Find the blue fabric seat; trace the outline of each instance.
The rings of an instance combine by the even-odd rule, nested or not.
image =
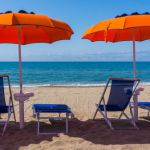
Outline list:
[[[139,108],[143,109],[148,110],[148,112],[147,116],[150,117],[150,102],[139,102],[137,103]],[[133,102],[129,104],[131,104],[131,107],[135,106],[133,104]]]
[[[35,111],[37,113],[71,113],[71,111],[69,107],[67,105],[63,104],[33,104],[32,107]]]
[[[150,107],[150,102],[138,102],[138,106],[143,108],[144,107]],[[130,102],[130,103],[133,108],[133,102]]]
[[[138,106],[149,106],[150,108],[150,102],[138,102]]]
[[[106,109],[106,111],[120,111],[123,110],[119,107],[115,105],[105,105]],[[104,111],[104,105],[100,105],[98,106],[101,111]]]
[[[0,105],[0,113],[8,113],[9,112],[9,106],[5,105]],[[10,106],[11,109],[13,107],[11,106]]]

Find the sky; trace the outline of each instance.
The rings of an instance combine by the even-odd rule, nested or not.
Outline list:
[[[23,61],[132,61],[132,42],[123,42],[113,43],[97,42],[91,43],[90,41],[81,39],[82,35],[86,29],[95,24],[99,22],[107,19],[112,18],[123,13],[127,13],[129,14],[133,12],[140,12],[138,13],[150,12],[150,0],[37,0],[20,0],[22,1],[14,0],[2,0],[0,7],[0,12],[4,12],[10,10],[16,12],[22,9],[28,11],[32,11],[38,14],[43,14],[55,19],[62,20],[68,23],[74,31],[74,35],[72,36],[71,40],[60,41],[50,44],[31,44],[22,46],[22,57]],[[18,61],[18,46],[14,44],[0,44],[0,61]],[[150,61],[150,40],[140,42],[136,42],[137,61]]]

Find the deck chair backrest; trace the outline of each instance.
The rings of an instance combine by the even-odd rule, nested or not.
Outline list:
[[[111,79],[111,86],[110,93],[107,104],[109,105],[113,105],[118,106],[119,109],[120,107],[120,110],[124,110],[127,106],[129,103],[133,93],[134,87],[134,85],[136,81],[134,80],[116,79]]]
[[[3,77],[0,77],[0,105],[6,105],[5,97],[4,88],[4,84]]]

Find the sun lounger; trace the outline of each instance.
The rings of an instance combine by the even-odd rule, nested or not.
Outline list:
[[[9,77],[8,75],[0,75],[0,114],[7,114],[7,120],[3,121],[0,121],[0,124],[3,124],[4,125],[2,133],[2,137],[3,136],[9,123],[10,118],[12,113],[13,113],[14,121],[16,122],[15,114],[14,110],[13,99],[11,89]],[[6,78],[8,83],[9,91],[9,101],[7,106],[5,99],[4,83],[4,78]]]
[[[114,129],[111,122],[111,119],[108,118],[108,112],[121,112],[121,113],[118,119],[116,120],[120,120],[123,115],[125,116],[127,120],[129,120],[134,127],[137,128],[133,115],[132,110],[129,104],[130,102],[130,100],[132,97],[140,81],[139,79],[132,79],[114,78],[110,78],[107,83],[103,93],[100,100],[99,104],[96,105],[97,107],[96,111],[93,118],[94,120],[98,112],[100,112],[100,113],[104,118],[104,119],[108,125],[112,130]],[[108,87],[111,82],[110,91],[110,93],[108,98],[107,105],[105,99],[105,94]],[[125,113],[125,109],[126,109],[128,105],[129,105],[130,109],[131,118]]]
[[[148,113],[147,115],[149,118],[150,114],[150,102],[139,102],[137,103],[139,108],[143,109],[148,110]],[[133,107],[133,102],[131,102],[131,107]]]
[[[37,133],[38,135],[45,134],[56,134],[54,133],[48,133],[40,132],[40,120],[45,119],[54,120],[52,119],[57,120],[65,120],[66,126],[66,135],[68,132],[68,120],[70,115],[72,118],[73,114],[71,110],[67,105],[63,104],[33,104],[32,108],[33,110],[33,114],[37,119]],[[42,114],[43,112],[44,114],[47,113],[59,114],[59,116],[57,117],[41,117],[40,114]],[[61,114],[65,114],[65,117],[61,117],[60,113]]]

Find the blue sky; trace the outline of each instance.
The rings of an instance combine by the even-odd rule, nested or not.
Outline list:
[[[75,33],[72,37],[70,41],[59,41],[52,44],[31,44],[22,46],[22,53],[23,61],[121,61],[132,61],[132,42],[109,43],[99,42],[92,43],[87,40],[82,40],[81,37],[84,31],[89,27],[100,21],[114,17],[119,14],[126,13],[131,13],[137,11],[141,13],[148,11],[150,12],[150,0],[37,0],[20,0],[22,1],[14,0],[7,0],[5,1],[1,1],[0,10],[2,13],[8,10],[17,11],[23,9],[27,11],[33,11],[36,13],[43,14],[47,15],[52,18],[62,20],[66,22],[71,26]],[[18,56],[17,45],[7,44],[0,44],[0,61],[17,61]],[[149,40],[142,42],[136,42],[137,54],[137,61],[150,61],[150,41]]]

